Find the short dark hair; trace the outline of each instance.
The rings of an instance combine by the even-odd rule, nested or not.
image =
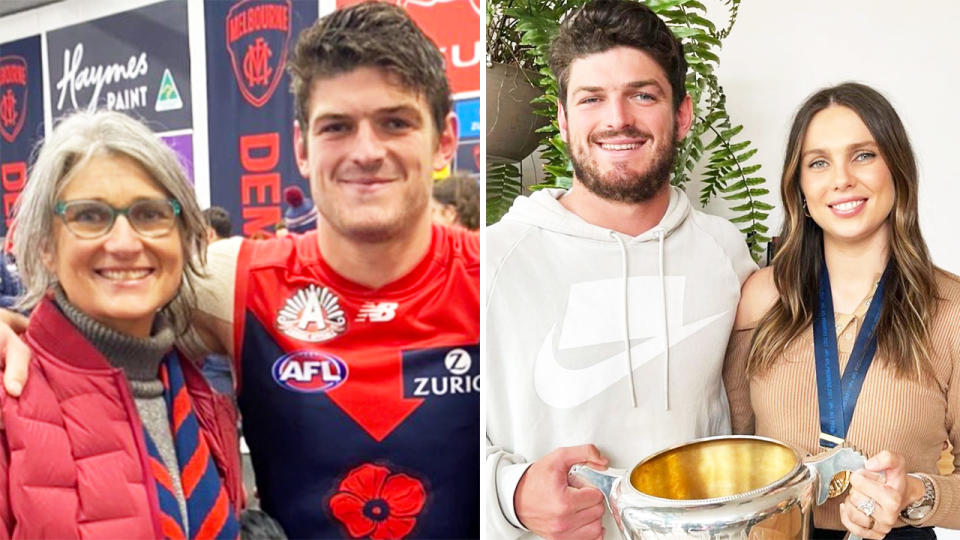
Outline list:
[[[595,0],[588,3],[563,21],[551,44],[549,65],[558,82],[558,93],[561,103],[566,103],[570,66],[574,60],[592,54],[601,53],[618,46],[632,47],[648,54],[663,70],[672,88],[673,105],[676,110],[686,95],[685,85],[687,66],[682,45],[663,20],[649,8],[636,0]]]
[[[480,210],[480,193],[478,180],[462,173],[454,173],[454,174],[434,184],[433,197],[439,203],[453,206],[457,214],[457,221],[466,228],[473,230],[479,230]]]
[[[309,101],[313,82],[318,79],[346,73],[361,67],[373,67],[382,69],[397,76],[402,87],[425,97],[432,114],[437,133],[441,133],[452,105],[450,89],[445,73],[443,56],[435,45],[416,25],[402,8],[383,2],[374,2],[357,4],[334,12],[320,19],[300,34],[286,66],[291,78],[291,91],[295,97],[295,115],[302,131],[307,129]]]
[[[232,226],[229,212],[223,208],[218,206],[214,206],[203,210],[202,214],[208,226],[213,229],[219,238],[229,238],[232,234]]]

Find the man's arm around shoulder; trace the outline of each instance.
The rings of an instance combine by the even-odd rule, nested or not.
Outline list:
[[[234,358],[233,333],[237,267],[243,239],[238,236],[209,244],[207,255],[207,262],[204,273],[197,284],[197,305],[192,316],[193,327],[203,342],[211,352],[228,355]]]

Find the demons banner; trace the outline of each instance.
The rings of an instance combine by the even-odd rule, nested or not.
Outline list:
[[[316,0],[240,0],[205,3],[208,112],[211,204],[226,207],[235,223],[242,223],[240,231],[245,237],[261,231],[271,235],[275,224],[282,219],[282,192],[285,186],[298,185],[308,194],[309,187],[296,168],[293,144],[293,98],[289,92],[289,79],[284,68],[289,50],[301,30],[312,24],[318,17]]]
[[[47,33],[47,50],[50,81],[50,106],[54,120],[74,110],[107,109],[121,111],[145,122],[177,152],[188,173],[192,178],[192,104],[190,82],[190,64],[186,0],[176,0],[154,4],[56,30]]]
[[[0,187],[2,191],[2,206],[3,218],[0,222],[0,235],[6,235],[12,216],[13,206],[25,184],[32,150],[43,137],[44,133],[43,95],[42,90],[43,86],[40,36],[34,36],[16,41],[0,44]]]

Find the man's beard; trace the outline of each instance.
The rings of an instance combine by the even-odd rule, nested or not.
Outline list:
[[[676,155],[675,131],[671,130],[668,139],[668,145],[653,156],[653,161],[645,171],[637,172],[630,169],[631,162],[618,162],[609,170],[602,174],[595,158],[589,156],[588,147],[595,142],[591,139],[613,138],[619,136],[638,138],[645,138],[650,145],[651,136],[632,127],[627,127],[621,130],[601,132],[590,137],[584,145],[571,145],[571,160],[577,180],[589,190],[598,196],[609,200],[630,203],[641,203],[650,199],[660,191],[669,178]]]

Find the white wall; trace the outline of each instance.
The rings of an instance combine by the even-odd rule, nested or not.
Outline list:
[[[960,224],[960,168],[957,164],[956,136],[960,115],[954,99],[960,86],[960,65],[956,56],[960,46],[960,33],[955,30],[960,18],[960,2],[941,0],[913,3],[891,0],[747,0],[741,4],[738,19],[720,55],[719,79],[728,97],[728,111],[735,122],[745,125],[741,135],[754,142],[772,193],[770,202],[779,207],[779,182],[786,139],[792,116],[806,96],[819,88],[850,80],[866,83],[885,93],[900,114],[908,132],[920,166],[920,218],[922,229],[936,265],[960,274],[960,241],[956,237]],[[768,224],[773,231],[778,231],[783,219],[779,209],[773,212]],[[707,1],[713,19],[726,13],[717,0]],[[727,215],[722,203],[711,208],[712,212]]]

